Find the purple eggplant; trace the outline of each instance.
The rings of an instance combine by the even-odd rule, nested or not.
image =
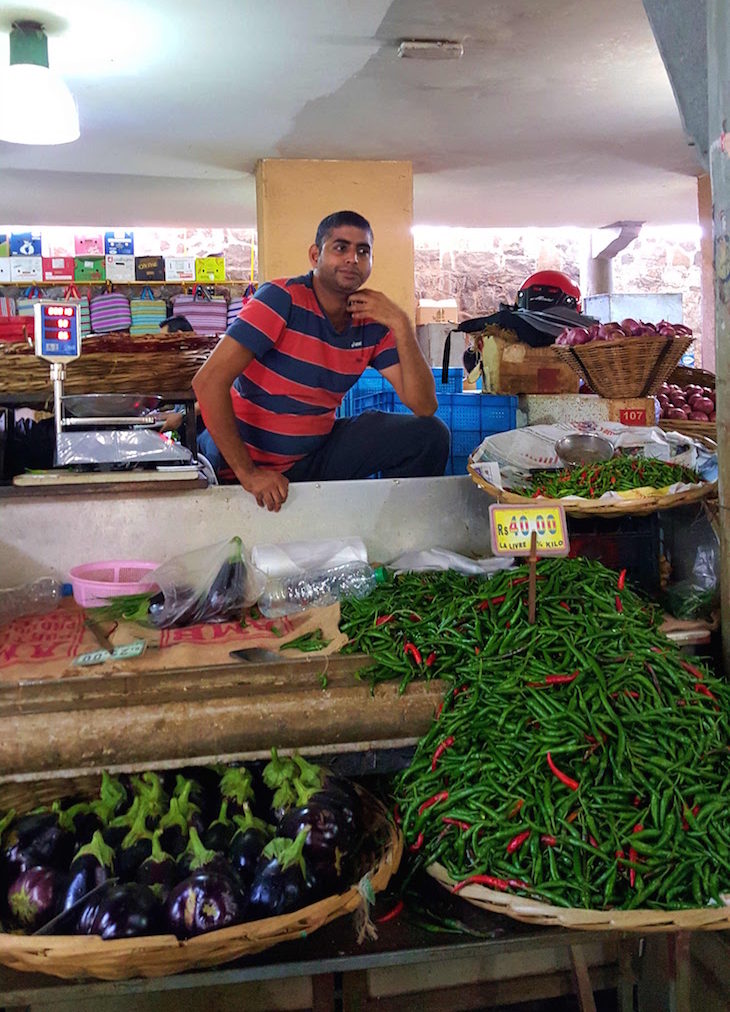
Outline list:
[[[206,872],[227,875],[237,884],[237,877],[228,860],[223,854],[205,847],[195,827],[190,827],[187,847],[177,860],[179,875],[186,877],[192,874]]]
[[[176,886],[169,895],[165,909],[168,927],[177,937],[182,939],[239,923],[243,920],[246,907],[245,897],[231,876],[211,871],[195,872]]]
[[[62,827],[57,812],[45,811],[30,814],[17,819],[9,828],[5,837],[4,866],[9,880],[22,871],[34,866],[42,866],[63,870],[67,868],[73,854],[74,842],[72,834]]]
[[[140,798],[136,797],[133,801],[130,807],[121,814],[117,815],[110,819],[102,832],[104,842],[115,850],[118,848],[134,823],[138,816],[142,805]]]
[[[78,850],[70,866],[69,875],[59,908],[65,910],[78,901],[89,892],[113,875],[114,867],[114,852],[103,840],[102,834],[98,831],[93,834],[91,842]]]
[[[182,854],[187,845],[189,829],[188,822],[180,808],[178,799],[173,797],[170,801],[168,811],[160,820],[157,827],[161,834],[161,848],[175,858]]]
[[[306,805],[289,809],[280,822],[277,831],[279,836],[295,840],[301,832],[305,832],[304,858],[325,892],[335,891],[341,883],[347,860],[355,843],[353,835],[342,812],[324,792],[314,795]]]
[[[41,927],[58,913],[63,889],[63,876],[57,869],[39,866],[24,870],[9,887],[7,897],[9,910],[14,922],[17,926],[30,933]]]
[[[234,816],[233,820],[236,830],[226,853],[229,862],[244,887],[250,885],[259,859],[264,848],[272,837],[272,830],[265,822],[253,816],[247,807],[243,816]]]
[[[221,852],[227,852],[232,838],[236,830],[236,825],[228,816],[228,800],[223,800],[217,819],[210,824],[201,837],[205,847],[211,850]]]
[[[139,866],[136,875],[136,881],[141,884],[149,886],[161,902],[165,901],[177,878],[177,868],[176,863],[172,856],[163,850],[160,843],[162,832],[158,830],[153,834],[151,855]]]
[[[149,818],[144,800],[138,808],[136,816],[127,833],[116,850],[115,859],[115,865],[118,876],[124,880],[132,879],[140,865],[149,857],[152,851],[152,833],[146,826]]]
[[[113,885],[98,902],[93,899],[90,905],[95,907],[95,914],[86,933],[97,935],[104,939],[116,939],[155,934],[162,930],[162,921],[160,904],[150,888],[135,882]],[[89,922],[82,912],[79,918],[79,925]]]
[[[232,814],[244,814],[244,808],[254,800],[254,793],[251,772],[245,767],[230,767],[225,770],[220,780],[219,788],[222,799],[228,801],[228,811]]]
[[[264,849],[257,865],[249,893],[247,919],[254,920],[283,914],[297,909],[318,898],[316,885],[303,857],[303,850],[308,832],[304,828],[295,841],[275,837]]]
[[[163,783],[159,775],[153,772],[146,772],[139,776],[131,776],[131,784],[135,797],[139,798],[146,812],[149,828],[153,828],[161,816],[167,811],[169,799],[163,788]]]

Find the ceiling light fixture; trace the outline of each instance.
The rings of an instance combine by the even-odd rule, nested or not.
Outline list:
[[[402,40],[399,45],[397,52],[398,57],[405,58],[428,59],[458,59],[462,57],[464,52],[463,43],[443,40]]]
[[[0,76],[0,140],[18,144],[51,145],[66,143],[76,140],[80,135],[78,111],[74,97],[61,77],[49,69],[47,36],[40,22],[26,20],[13,23],[10,35],[10,65]]]

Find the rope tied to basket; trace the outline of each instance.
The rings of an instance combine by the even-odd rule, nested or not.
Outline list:
[[[369,871],[358,881],[357,890],[360,896],[360,902],[354,912],[354,921],[357,934],[357,944],[362,944],[365,939],[378,940],[378,931],[370,916],[370,909],[375,901],[375,895]]]

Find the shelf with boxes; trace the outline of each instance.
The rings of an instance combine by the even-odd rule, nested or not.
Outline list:
[[[445,474],[450,475],[466,475],[468,456],[487,435],[516,428],[517,397],[486,394],[462,391],[463,369],[449,369],[447,383],[442,384],[442,369],[433,369],[438,401],[437,415],[451,431],[451,451]],[[389,383],[374,369],[367,369],[360,379],[345,396],[338,412],[340,417],[353,417],[367,410],[375,410],[406,413],[410,410],[402,403]]]

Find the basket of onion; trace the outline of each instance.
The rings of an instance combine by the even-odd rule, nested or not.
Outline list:
[[[659,423],[662,428],[668,431],[675,431],[697,438],[716,438],[715,393],[714,386],[704,386],[697,383],[683,383],[662,383],[656,394],[660,410]]]
[[[692,342],[692,330],[681,324],[671,324],[664,320],[654,324],[627,318],[618,323],[594,324],[587,328],[567,327],[558,336],[553,347],[556,354],[580,375],[593,391],[604,398],[635,398],[653,395],[668,378]]]

